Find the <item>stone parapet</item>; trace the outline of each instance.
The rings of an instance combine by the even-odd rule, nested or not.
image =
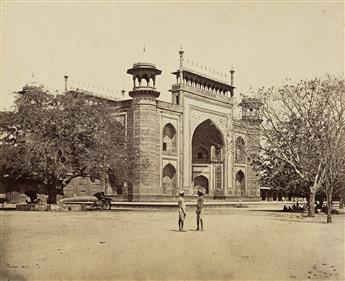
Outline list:
[[[157,108],[162,109],[167,111],[171,111],[181,113],[183,112],[183,109],[181,105],[174,104],[166,102],[161,101],[157,101]]]
[[[233,100],[232,96],[229,96],[210,91],[187,84],[174,84],[171,90],[172,92],[182,90],[189,93],[194,94],[192,95],[198,96],[209,99],[210,100],[216,101],[224,103],[231,105],[233,104]]]

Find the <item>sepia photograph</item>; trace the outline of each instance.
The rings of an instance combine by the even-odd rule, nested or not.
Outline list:
[[[345,1],[260,1],[190,1],[0,0],[0,281],[167,280],[345,280],[345,42],[344,33]]]

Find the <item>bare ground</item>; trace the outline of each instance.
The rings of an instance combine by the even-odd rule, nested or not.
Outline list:
[[[307,218],[298,214],[232,209],[207,209],[204,214],[205,232],[195,232],[195,212],[191,209],[187,216],[186,232],[181,233],[177,231],[177,213],[170,211],[145,211],[71,212],[67,213],[49,212],[33,212],[5,211],[0,212],[1,264],[1,280],[121,280],[125,279],[168,280],[211,280],[307,280],[344,279],[344,215],[333,216],[334,224],[324,224],[326,219],[324,215],[318,215],[314,218]]]

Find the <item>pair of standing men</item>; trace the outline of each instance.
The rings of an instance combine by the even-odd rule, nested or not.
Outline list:
[[[196,231],[200,231],[199,230],[203,231],[203,223],[202,212],[204,200],[203,197],[203,192],[202,190],[198,190],[198,197],[196,209],[197,221],[197,227]],[[180,191],[179,194],[180,195],[178,199],[179,215],[178,223],[179,227],[179,231],[183,231],[185,216],[186,218],[186,208],[184,200],[184,191]]]

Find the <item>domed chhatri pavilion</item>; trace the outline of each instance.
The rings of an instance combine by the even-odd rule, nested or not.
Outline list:
[[[260,190],[257,173],[252,168],[250,164],[250,157],[259,151],[258,145],[260,137],[259,127],[261,120],[259,111],[261,104],[258,100],[251,98],[243,99],[240,105],[242,109],[242,119],[234,119],[234,92],[235,88],[233,84],[234,70],[230,70],[230,83],[222,81],[200,73],[184,66],[184,52],[180,50],[180,62],[179,69],[173,73],[176,77],[176,83],[171,87],[172,103],[158,100],[160,93],[156,88],[156,80],[162,72],[154,64],[145,62],[136,63],[126,72],[133,77],[133,89],[128,93],[132,99],[112,101],[115,118],[125,126],[128,143],[130,150],[139,149],[150,162],[149,167],[145,166],[139,161],[133,164],[133,170],[129,172],[132,178],[132,184],[128,188],[129,198],[134,201],[151,200],[168,200],[177,195],[179,190],[184,190],[186,195],[195,195],[196,189],[203,187],[209,197],[232,200],[260,200]],[[127,194],[126,190],[117,189],[117,194]]]

